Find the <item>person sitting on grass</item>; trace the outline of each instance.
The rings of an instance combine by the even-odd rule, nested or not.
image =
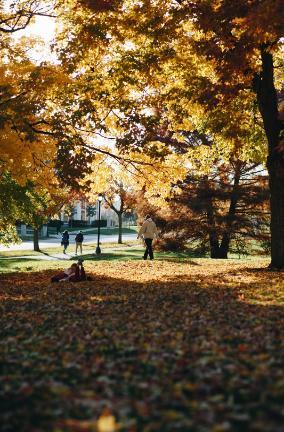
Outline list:
[[[67,281],[76,282],[80,281],[91,280],[91,278],[87,278],[83,265],[83,260],[78,260],[78,264],[74,263],[67,269],[59,273],[51,278],[51,282],[60,282]]]

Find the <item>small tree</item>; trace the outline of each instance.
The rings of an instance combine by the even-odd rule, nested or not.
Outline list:
[[[113,180],[113,182],[110,186],[107,192],[103,193],[104,200],[113,211],[117,214],[118,218],[118,226],[119,230],[118,237],[118,243],[121,244],[122,242],[122,221],[123,215],[127,214],[128,211],[133,209],[135,201],[135,197],[134,193],[121,182]]]
[[[87,175],[82,183],[89,190],[86,194],[92,203],[96,200],[98,194],[102,195],[106,203],[118,216],[118,226],[119,230],[118,237],[118,243],[122,244],[122,219],[124,214],[133,208],[135,201],[135,197],[131,185],[131,178],[125,175],[125,167],[120,164],[114,164],[114,160],[110,161],[103,155],[97,155],[93,162],[91,174]]]
[[[64,204],[67,198],[67,191],[63,188],[56,190],[50,190],[50,191],[45,188],[39,189],[33,188],[28,194],[29,204],[30,202],[29,211],[25,215],[23,220],[27,223],[29,223],[33,228],[34,235],[33,233],[34,251],[40,251],[39,242],[39,233],[41,228],[43,224],[47,223],[50,218],[57,214],[60,209]]]
[[[96,216],[97,213],[96,206],[89,204],[88,203],[86,210],[87,217],[90,218]],[[89,218],[89,222],[90,224],[90,220]]]
[[[0,200],[0,242],[8,244],[11,242],[16,242],[20,240],[15,229],[15,225],[18,220],[23,220],[30,210],[30,201],[28,195],[28,193],[32,188],[30,181],[23,185],[18,184],[13,178],[9,172],[4,171],[0,178],[0,196],[4,198]]]
[[[233,240],[237,246],[246,244],[248,239],[255,239],[263,242],[269,239],[269,199],[267,178],[260,167],[254,164],[247,164],[238,160],[228,165],[221,164],[213,169],[210,175],[189,174],[185,180],[179,184],[181,191],[168,200],[164,208],[155,207],[140,197],[138,202],[143,203],[138,209],[139,214],[145,214],[150,211],[155,214],[155,219],[160,231],[160,238],[159,243],[161,248],[169,250],[176,250],[185,249],[189,242],[193,243],[200,252],[210,251],[211,258],[227,258]]]

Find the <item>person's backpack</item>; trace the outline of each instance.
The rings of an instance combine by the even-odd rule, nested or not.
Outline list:
[[[75,238],[75,241],[80,243],[83,242],[83,234],[82,233],[78,233]]]

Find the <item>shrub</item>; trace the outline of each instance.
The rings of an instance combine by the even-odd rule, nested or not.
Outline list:
[[[58,219],[52,219],[54,220],[49,220],[48,225],[47,223],[48,227],[60,227],[64,224],[63,221],[62,221]]]
[[[73,221],[69,221],[69,227],[84,227],[88,226],[88,222],[87,221],[77,220],[71,220]]]
[[[100,220],[100,228],[101,227],[107,227],[107,220]],[[92,222],[91,225],[93,227],[97,228],[99,225],[99,221],[97,220],[96,220]]]

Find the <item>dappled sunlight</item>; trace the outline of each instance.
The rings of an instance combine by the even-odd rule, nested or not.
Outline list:
[[[0,3],[1,66],[0,71],[0,349],[0,432],[282,432],[284,423],[284,193],[283,17],[283,0],[252,1],[204,0],[194,1],[172,0],[6,0]]]
[[[115,295],[107,295],[105,296],[90,296],[90,298],[86,300],[88,301],[95,302],[109,302],[107,303],[114,302],[126,302],[128,301],[128,297],[127,296]]]
[[[141,431],[151,418],[157,419],[148,431],[204,428],[210,430],[225,421],[235,430],[256,430],[260,420],[270,426],[267,430],[277,430],[283,417],[271,417],[271,412],[280,412],[280,401],[283,396],[284,371],[279,367],[283,359],[284,305],[283,301],[284,283],[279,274],[262,270],[263,262],[235,261],[229,265],[224,262],[199,259],[196,264],[160,262],[88,262],[85,267],[94,280],[77,283],[50,283],[51,271],[30,274],[24,273],[0,277],[1,293],[5,298],[1,305],[6,314],[1,326],[1,343],[7,353],[3,368],[4,380],[13,381],[13,387],[5,387],[2,393],[4,404],[14,399],[13,412],[7,408],[5,414],[11,426],[8,431],[17,430],[19,422],[32,426],[34,417],[48,430],[55,431],[93,430],[106,407],[110,415],[102,423],[112,422],[125,431],[128,424]],[[24,298],[21,302],[13,299]]]
[[[104,301],[104,298],[100,296],[90,296],[90,301],[100,302]]]
[[[13,296],[1,295],[0,298],[0,302],[9,300],[12,301],[17,301],[24,302],[32,299],[32,297],[20,295],[18,296]]]

